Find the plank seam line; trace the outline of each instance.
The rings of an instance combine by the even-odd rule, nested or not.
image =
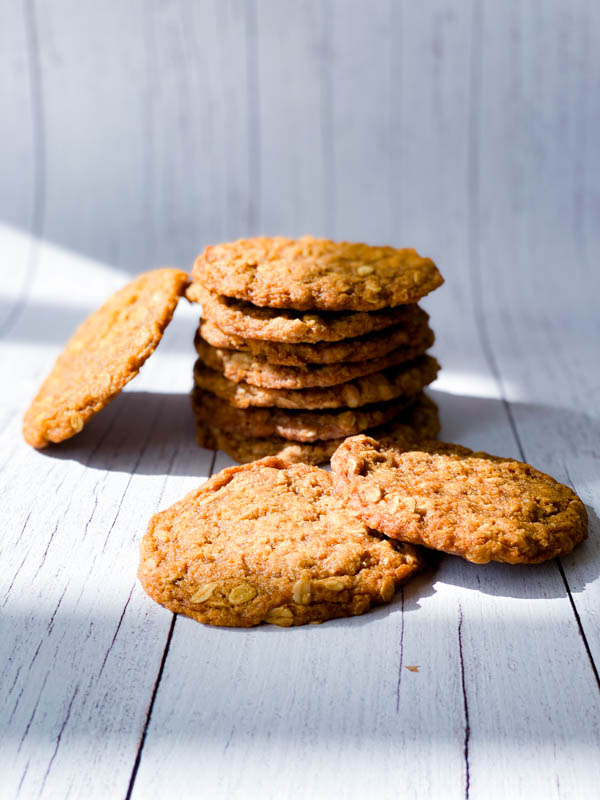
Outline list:
[[[472,16],[472,54],[470,68],[469,150],[468,173],[469,217],[469,271],[471,279],[473,311],[480,342],[485,359],[498,387],[501,402],[504,409],[522,461],[527,460],[511,406],[506,396],[505,386],[492,347],[483,310],[483,291],[480,264],[480,233],[479,218],[480,200],[479,185],[480,173],[479,169],[480,149],[477,111],[481,91],[480,78],[482,62],[481,38],[483,23],[483,9],[474,2]],[[600,690],[600,677],[562,565],[557,559],[559,571],[594,675]]]
[[[106,652],[100,669],[98,673],[97,680],[99,680],[101,676],[110,654],[114,645],[123,621],[126,612],[130,602],[135,586],[135,581],[132,586],[117,625],[110,644]]]
[[[29,251],[22,284],[15,304],[0,326],[0,336],[5,336],[16,323],[28,300],[31,287],[39,265],[39,241],[43,232],[45,212],[46,176],[45,118],[43,96],[43,88],[38,29],[34,0],[27,0],[23,5],[23,16],[25,32],[25,40],[30,86],[31,113],[34,173],[32,184],[32,204],[31,233],[35,239],[29,243]]]
[[[39,693],[36,702],[18,746],[17,750],[17,754],[19,754],[26,739],[38,708],[40,701],[50,675],[49,670],[46,674]],[[36,651],[36,657],[41,646],[41,642]]]
[[[135,586],[135,581],[134,581],[125,604],[122,611],[119,621],[117,625],[110,644],[107,650],[98,674],[98,679],[99,679],[103,671],[111,651],[114,645],[123,621],[126,612],[130,602]],[[172,469],[173,464],[177,455],[179,452],[179,445],[174,451],[169,463],[166,476],[162,486],[161,493],[157,503],[157,507],[160,507],[166,486],[167,481]]]
[[[565,586],[570,604],[582,638],[585,649],[589,659],[590,663],[599,691],[600,691],[600,675],[597,668],[586,636],[582,624],[579,613],[577,609],[561,562],[559,558],[556,558],[555,561]]]
[[[31,759],[28,759],[26,764],[22,775],[18,785],[17,792],[17,798],[20,794],[21,790],[29,769],[31,761]]]
[[[76,687],[68,706],[67,712],[58,735],[55,748],[43,778],[38,797],[42,795],[45,785],[47,779],[58,751],[63,733],[69,720],[71,713],[73,704],[79,691],[79,683]]]
[[[149,444],[153,432],[160,413],[165,401],[162,395],[154,414],[151,420],[146,438],[139,452],[122,494],[112,523],[108,531],[101,551],[104,553],[110,537],[113,531],[121,512],[122,506],[130,486]],[[171,467],[172,461],[169,467],[169,472]]]
[[[152,713],[165,666],[174,630],[177,615],[173,614],[159,668],[153,689],[150,701],[145,718],[143,728],[126,795],[124,800],[130,800],[139,768]]]
[[[405,619],[405,611],[404,606],[405,604],[404,589],[403,585],[400,590],[401,600],[401,624],[400,635],[399,658],[398,676],[396,690],[396,712],[399,712],[401,683],[404,655],[404,641]]]
[[[580,616],[573,597],[572,592],[568,583],[562,562],[560,558],[556,558],[555,562],[565,586],[570,604],[578,626],[596,681],[599,690],[600,692],[600,675],[594,660],[590,646],[582,624]],[[572,489],[575,490],[574,484],[568,469],[567,465],[563,460],[563,465],[567,478]]]
[[[462,636],[463,616],[462,606],[459,601],[458,608],[458,635],[459,657],[461,677],[461,685],[463,698],[464,720],[464,745],[463,749],[465,768],[465,800],[469,800],[470,792],[470,768],[469,757],[470,729],[469,712],[466,688],[465,671]]]
[[[145,743],[150,722],[156,699],[169,652],[170,646],[173,636],[177,615],[173,614],[163,653],[147,711],[129,783],[126,795],[124,800],[130,800],[141,761],[142,754]],[[216,459],[217,451],[213,451],[208,477],[212,476]]]

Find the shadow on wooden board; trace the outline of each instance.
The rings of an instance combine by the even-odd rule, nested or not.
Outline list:
[[[194,422],[189,394],[140,391],[124,391],[115,398],[110,405],[88,423],[81,433],[57,446],[50,446],[42,452],[47,456],[77,461],[93,468],[129,472],[133,470],[140,474],[166,474],[171,450],[195,442]],[[503,402],[494,398],[474,397],[433,390],[428,393],[439,405],[442,424],[441,439],[458,443],[506,457],[520,457],[507,421]],[[600,441],[600,421],[582,413],[543,405],[516,402],[511,404],[512,415],[519,417],[535,416],[537,428],[548,428],[548,450],[533,465],[540,469],[551,469],[550,465],[555,459],[556,428],[561,428],[564,434],[570,431],[583,431],[591,449]],[[171,465],[172,474],[178,474],[178,463],[176,458]],[[198,447],[198,453],[207,452]]]
[[[142,391],[123,391],[104,409],[89,421],[81,433],[58,445],[52,445],[39,452],[48,457],[78,462],[92,469],[148,475],[179,475],[207,477],[207,462],[212,462],[213,452],[199,447],[195,440],[195,427],[189,393],[162,393]]]

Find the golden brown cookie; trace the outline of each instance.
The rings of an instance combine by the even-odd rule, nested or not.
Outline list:
[[[348,407],[353,408],[417,394],[436,378],[440,366],[432,356],[422,356],[407,364],[403,364],[335,386],[304,389],[271,389],[254,386],[245,382],[237,383],[230,381],[220,373],[205,367],[199,359],[194,366],[194,378],[196,385],[226,400],[232,405],[242,408],[252,406],[297,409],[316,409]]]
[[[331,459],[336,493],[365,523],[389,536],[457,555],[475,563],[500,562],[533,564],[568,553],[587,536],[587,517],[584,505],[572,490],[525,463],[493,456],[456,445],[436,442],[423,442],[416,445],[359,435],[346,440]]]
[[[414,249],[395,249],[391,247],[375,247],[360,243],[337,242],[305,236],[296,240],[280,237],[258,237],[207,247],[195,262],[192,274],[194,280],[217,293],[273,308],[369,311],[415,302],[442,284],[442,277],[431,259],[420,257]]]
[[[331,342],[358,336],[387,328],[393,325],[408,325],[421,310],[414,304],[368,312],[323,312],[312,311],[308,313],[286,309],[261,308],[250,303],[220,295],[210,291],[198,283],[192,283],[185,292],[188,301],[200,303],[202,307],[202,316],[215,324],[226,334],[245,338],[286,343],[310,343]]]
[[[408,362],[423,354],[433,342],[433,335],[420,342],[399,347],[382,357],[361,361],[343,362],[331,364],[305,364],[301,366],[287,366],[270,363],[267,359],[254,356],[248,353],[212,347],[199,336],[195,337],[195,347],[201,361],[209,368],[219,372],[235,383],[245,382],[255,386],[278,389],[297,389],[332,386],[347,382],[359,377],[384,370],[395,365]]]
[[[197,417],[196,437],[199,445],[204,448],[221,450],[240,463],[244,463],[268,456],[277,456],[288,463],[297,463],[320,464],[327,462],[345,438],[341,438],[327,441],[297,442],[276,436],[268,437],[250,437],[230,431],[225,431]],[[411,441],[436,438],[440,429],[439,416],[437,405],[422,393],[410,408],[389,422],[371,431],[374,435],[390,437],[395,441]]]
[[[299,343],[293,344],[245,338],[225,333],[208,319],[201,320],[198,331],[199,335],[213,347],[244,352],[260,359],[265,359],[272,363],[290,366],[303,366],[307,364],[329,364],[343,362],[354,362],[381,357],[400,347],[411,346],[421,342],[423,352],[434,343],[434,335],[428,324],[427,312],[414,305],[415,315],[407,321],[406,325],[396,325],[377,332],[335,342]]]
[[[133,378],[160,341],[188,281],[187,273],[176,269],[160,269],[141,275],[113,295],[79,327],[57,359],[24,417],[23,434],[26,441],[35,448],[42,448],[52,442],[60,442],[78,433],[89,419],[108,404],[113,397]]]
[[[342,503],[333,496],[329,472],[302,464],[289,467],[279,459],[271,458],[244,466],[225,469],[151,520],[141,544],[138,577],[149,596],[173,611],[212,625],[250,627],[266,622],[286,627],[364,613],[373,605],[392,600],[396,588],[422,566],[418,551],[410,545],[398,544],[372,534],[362,522],[346,512]]]
[[[402,399],[363,407],[356,410],[345,409],[341,410],[334,409],[322,411],[298,411],[273,408],[237,408],[226,403],[220,398],[208,392],[196,388],[192,395],[193,408],[197,418],[207,424],[216,426],[225,432],[234,433],[240,436],[259,437],[278,437],[299,442],[310,442],[343,438],[380,425],[395,417],[407,408],[413,400]]]

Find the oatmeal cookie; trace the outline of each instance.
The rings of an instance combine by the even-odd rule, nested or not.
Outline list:
[[[166,510],[153,516],[141,544],[138,577],[149,596],[174,612],[186,614],[198,621],[212,625],[250,627],[266,622],[286,627],[364,613],[374,604],[391,601],[397,587],[419,569],[421,562],[417,548],[374,535],[336,499],[332,492],[330,473],[304,464],[288,467],[281,459],[271,458],[244,466],[225,469]]]
[[[160,269],[141,275],[113,295],[79,327],[57,359],[51,371],[44,381],[24,417],[23,434],[27,443],[36,448],[42,448],[51,443],[58,443],[78,433],[92,416],[105,407],[110,401],[136,374],[157,346],[188,281],[187,273],[176,269]]]
[[[273,308],[369,311],[415,302],[441,285],[444,280],[431,259],[421,257],[413,248],[397,249],[390,247],[375,247],[360,243],[337,242],[306,236],[296,240],[280,237],[257,237],[207,247],[194,263],[192,278],[216,293]]]
[[[232,405],[241,408],[252,406],[297,409],[316,409],[348,407],[353,408],[417,394],[436,378],[440,366],[434,357],[422,356],[414,361],[344,383],[337,386],[305,389],[271,389],[254,386],[245,382],[237,383],[229,380],[220,373],[205,367],[201,360],[197,361],[194,368],[194,378],[196,385],[226,400]]]
[[[331,459],[336,494],[368,525],[389,536],[457,555],[476,563],[493,561],[534,564],[569,552],[587,536],[587,517],[584,505],[573,491],[528,464],[473,451],[458,445],[435,442],[420,443],[413,446],[383,438],[361,435],[345,440]]]
[[[323,441],[301,442],[289,440],[280,436],[260,437],[250,437],[231,431],[224,431],[209,421],[197,417],[196,438],[199,445],[204,448],[221,450],[240,463],[244,463],[268,456],[277,456],[289,463],[321,464],[327,462],[338,447],[343,442],[344,438]],[[387,423],[370,431],[375,435],[389,436],[395,441],[413,441],[436,438],[440,430],[439,415],[436,404],[422,393],[409,408]]]
[[[203,318],[212,321],[223,333],[244,338],[287,343],[313,343],[337,341],[381,330],[394,325],[408,325],[421,310],[415,305],[406,305],[369,312],[323,312],[312,311],[307,313],[286,309],[261,308],[256,305],[212,292],[197,283],[191,283],[186,292],[187,300],[201,304]]]
[[[432,343],[432,339],[427,339],[421,342],[399,347],[384,356],[363,361],[344,362],[329,364],[305,364],[301,366],[287,366],[271,363],[266,359],[248,353],[213,347],[197,335],[195,339],[195,349],[205,366],[223,374],[226,378],[236,383],[244,382],[259,387],[278,389],[298,389],[334,386],[367,375],[384,370],[395,365],[411,361],[423,354]]]
[[[205,423],[219,427],[222,431],[250,437],[271,437],[275,436],[300,442],[309,442],[338,439],[353,435],[382,424],[397,416],[411,404],[412,400],[404,399],[366,406],[353,410],[298,411],[273,408],[251,408],[243,409],[224,403],[222,399],[206,391],[195,389],[192,396],[193,408],[197,418]]]
[[[267,360],[271,363],[289,366],[304,366],[308,364],[329,364],[343,362],[355,362],[382,357],[399,347],[414,346],[420,344],[423,352],[434,343],[434,334],[428,324],[428,314],[422,309],[414,305],[415,314],[409,318],[405,325],[395,325],[380,331],[334,342],[298,343],[272,342],[259,339],[246,339],[236,335],[224,333],[220,328],[208,319],[201,320],[198,330],[200,337],[214,347],[243,352],[258,358]]]

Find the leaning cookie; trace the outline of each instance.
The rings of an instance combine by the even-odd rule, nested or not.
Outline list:
[[[288,467],[282,460],[271,458],[241,467],[227,468],[165,511],[153,516],[141,544],[138,577],[149,596],[169,609],[211,625],[248,627],[267,622],[286,627],[365,613],[372,605],[391,601],[397,587],[419,569],[422,560],[413,546],[393,542],[373,534],[362,522],[345,510],[343,503],[333,496],[330,473],[302,464]]]
[[[296,441],[277,436],[250,436],[231,430],[224,430],[199,413],[194,403],[194,410],[196,414],[196,439],[199,446],[208,449],[221,450],[239,463],[246,463],[269,456],[276,456],[287,463],[302,463],[316,465],[328,462],[332,455],[343,441],[344,437],[328,440]],[[395,441],[415,442],[421,439],[433,439],[438,435],[440,428],[439,412],[436,404],[424,394],[420,394],[408,409],[390,421],[372,430],[373,435],[390,437]]]
[[[387,438],[360,435],[346,440],[334,454],[331,460],[336,494],[369,526],[389,536],[457,555],[476,563],[493,561],[534,564],[568,553],[587,536],[587,517],[584,505],[572,490],[527,464],[474,451],[457,445],[432,442],[413,445]]]
[[[435,380],[440,366],[434,357],[424,355],[410,362],[403,364],[335,386],[303,389],[277,389],[254,386],[244,382],[236,383],[228,379],[221,373],[206,367],[199,359],[194,366],[194,379],[197,386],[211,392],[239,408],[246,408],[250,406],[286,408],[291,409],[318,409],[348,407],[353,408],[403,397],[413,396]]]
[[[78,328],[56,361],[24,416],[23,435],[28,444],[40,449],[51,443],[58,443],[78,433],[92,416],[104,408],[110,401],[137,373],[148,357],[154,352],[188,282],[188,275],[181,270],[166,268],[142,274],[113,295]]]
[[[296,240],[280,237],[256,237],[207,247],[196,261],[192,273],[193,279],[214,292],[267,307],[303,310],[315,309],[331,311],[371,311],[415,302],[441,285],[444,281],[433,261],[422,257],[412,248],[398,249],[387,246],[371,246],[361,243],[340,242],[304,236]]]

